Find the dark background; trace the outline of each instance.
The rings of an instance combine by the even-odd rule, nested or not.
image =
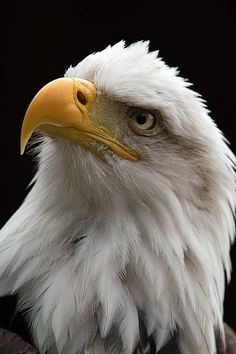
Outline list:
[[[200,2],[196,1],[132,1],[111,1],[107,4],[99,1],[66,1],[62,3],[54,1],[1,1],[0,8],[0,69],[1,86],[0,99],[1,163],[0,208],[1,224],[2,226],[19,206],[26,195],[26,188],[32,177],[34,169],[31,156],[26,154],[21,158],[19,149],[20,129],[23,117],[29,103],[38,90],[49,81],[63,75],[66,69],[70,64],[74,65],[90,53],[102,49],[109,44],[113,44],[122,39],[126,40],[128,44],[141,39],[151,39],[151,50],[159,49],[161,55],[169,66],[179,66],[181,75],[194,83],[194,89],[201,93],[207,101],[212,116],[231,143],[232,150],[236,153],[236,142],[234,124],[235,117],[236,13],[235,1],[220,0]],[[225,312],[225,319],[236,331],[236,246],[232,251],[233,273],[232,280],[226,291]]]

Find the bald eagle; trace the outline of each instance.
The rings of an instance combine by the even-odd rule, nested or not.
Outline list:
[[[156,52],[149,52],[148,42],[138,42],[128,46],[122,41],[87,57],[76,66],[68,69],[64,77],[53,81],[42,88],[31,102],[22,124],[21,143],[22,154],[34,130],[39,132],[35,140],[39,142],[35,149],[38,167],[30,192],[21,206],[0,231],[0,296],[18,293],[17,310],[24,311],[35,344],[41,354],[117,354],[148,353],[151,345],[158,354],[170,340],[175,342],[176,353],[191,354],[216,354],[216,336],[224,343],[223,308],[225,277],[229,280],[231,269],[229,253],[230,245],[234,239],[234,212],[236,203],[235,182],[235,157],[227,145],[224,137],[211,118],[202,97],[189,88],[190,84],[179,76],[177,70],[166,65]]]

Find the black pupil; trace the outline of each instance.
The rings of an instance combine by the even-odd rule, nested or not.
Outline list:
[[[139,114],[136,118],[136,120],[139,125],[143,125],[147,122],[147,118],[145,114]]]

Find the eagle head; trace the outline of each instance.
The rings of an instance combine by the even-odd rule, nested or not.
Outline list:
[[[0,244],[1,258],[0,262],[1,278],[0,287],[2,294],[18,292],[18,309],[27,310],[27,317],[36,344],[42,353],[102,353],[144,353],[143,337],[152,338],[156,352],[162,349],[171,337],[176,336],[178,349],[185,354],[216,354],[216,331],[224,341],[223,324],[223,307],[225,273],[230,277],[230,244],[235,236],[233,214],[236,202],[234,165],[235,157],[228,147],[222,134],[211,118],[201,97],[189,88],[190,84],[179,76],[177,70],[166,65],[156,52],[148,52],[148,42],[139,42],[126,47],[124,41],[88,56],[76,66],[68,69],[64,77],[53,81],[44,87],[33,99],[26,113],[22,128],[21,141],[22,153],[34,130],[39,132],[36,149],[38,169],[26,200],[1,231]]]

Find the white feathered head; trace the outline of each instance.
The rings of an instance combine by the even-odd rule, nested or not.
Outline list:
[[[230,276],[229,248],[234,236],[233,213],[236,201],[234,164],[235,158],[227,146],[222,135],[210,117],[203,101],[178,74],[176,69],[170,68],[159,58],[157,52],[148,52],[148,42],[138,42],[126,48],[123,41],[100,52],[90,55],[76,66],[68,69],[64,78],[54,81],[43,88],[33,100],[26,114],[22,129],[22,152],[34,129],[43,132],[42,142],[37,149],[39,165],[32,189],[22,206],[3,228],[0,243],[3,292],[19,292],[19,309],[28,308],[34,339],[41,351],[47,349],[65,353],[106,353],[132,353],[140,347],[140,327],[145,328],[146,335],[154,338],[156,350],[161,349],[173,334],[177,333],[179,347],[182,353],[203,354],[216,352],[215,332],[219,331],[223,339],[222,307],[224,294],[225,271]]]

